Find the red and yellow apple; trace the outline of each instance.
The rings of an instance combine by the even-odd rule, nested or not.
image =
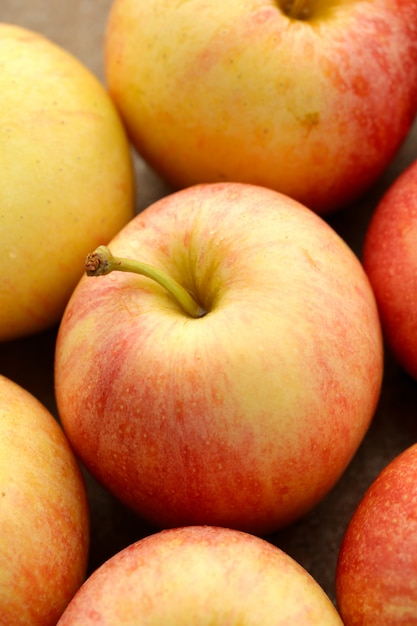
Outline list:
[[[162,199],[136,217],[110,242],[114,254],[139,259],[166,272],[194,295],[207,314],[195,320],[181,310],[167,291],[146,277],[125,273],[96,278],[84,277],[73,294],[60,325],[56,349],[55,386],[60,418],[74,449],[92,473],[119,498],[157,526],[209,523],[265,533],[298,517],[312,507],[329,491],[346,467],[367,430],[379,396],[382,374],[382,340],[375,300],[367,278],[356,256],[322,219],[293,200],[271,190],[247,185],[227,183],[192,187]]]
[[[103,86],[76,58],[41,35],[14,25],[0,24],[0,172],[0,246],[3,260],[0,287],[0,340],[10,339],[39,331],[58,322],[73,289],[82,275],[85,256],[91,247],[107,242],[134,215],[134,181],[129,143],[119,115]]]
[[[19,626],[54,626],[65,608],[85,579],[89,547],[89,509],[83,477],[67,439],[57,421],[35,397],[19,385],[0,375],[0,624]]]
[[[355,254],[322,218],[293,200],[274,191],[246,184],[201,184],[166,196],[135,217],[108,245],[115,256],[143,261],[177,282],[207,313],[199,317],[186,314],[166,289],[148,277],[122,271],[99,277],[83,276],[70,300],[60,324],[56,347],[55,384],[58,409],[65,430],[75,450],[92,474],[120,499],[158,527],[204,524],[234,527],[261,534],[288,523],[312,508],[335,484],[356,451],[372,419],[379,396],[382,376],[382,338],[376,303],[365,272]]]
[[[417,0],[383,0],[365,2],[358,0],[222,0],[189,2],[114,0],[108,20],[105,51],[107,84],[111,95],[124,119],[132,140],[141,155],[166,179],[177,188],[199,183],[231,180],[267,186],[289,195],[322,214],[349,204],[374,182],[392,159],[408,132],[417,110]]]
[[[417,161],[409,166],[394,182],[384,195],[374,213],[366,233],[363,255],[363,263],[373,288],[379,309],[383,329],[387,343],[400,364],[413,378],[417,379]]]
[[[336,574],[336,590],[338,606],[345,626],[414,626],[417,621],[417,446],[414,444],[395,458],[381,471],[360,502],[346,530],[340,550]]]
[[[187,527],[163,531],[140,540],[113,556],[91,575],[73,599],[58,622],[58,626],[87,626],[95,624],[118,626],[152,625],[169,626],[191,624],[195,626],[205,626],[217,624],[250,624],[254,626],[342,626],[342,622],[329,598],[308,572],[284,552],[264,540],[248,534],[228,529],[211,527]]]

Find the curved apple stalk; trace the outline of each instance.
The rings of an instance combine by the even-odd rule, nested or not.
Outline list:
[[[85,269],[87,276],[102,276],[115,271],[133,272],[147,277],[155,281],[169,292],[175,299],[183,310],[192,317],[197,318],[204,316],[207,311],[199,305],[190,292],[162,270],[149,265],[140,261],[118,257],[113,255],[107,246],[101,245],[92,252],[87,255],[85,263]]]

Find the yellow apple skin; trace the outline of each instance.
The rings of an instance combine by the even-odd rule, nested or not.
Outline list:
[[[108,244],[114,255],[142,261],[165,271],[193,294],[208,313],[197,320],[184,313],[169,293],[148,278],[122,271],[99,277],[84,276],[73,293],[60,324],[55,353],[55,390],[61,422],[78,456],[95,477],[125,503],[158,528],[196,524],[225,526],[265,535],[301,516],[324,497],[342,474],[360,444],[374,414],[381,387],[383,363],[381,330],[375,300],[364,270],[354,253],[323,219],[290,198],[268,189],[233,182],[194,186],[164,197],[139,214]]]
[[[134,144],[151,165],[177,188],[197,183],[230,180],[263,185],[287,194],[322,214],[347,205],[367,189],[389,163],[409,130],[417,109],[417,0],[379,0],[372,2],[349,0],[305,2],[311,15],[305,20],[290,19],[280,6],[285,3],[271,0],[196,0],[192,2],[115,0],[109,16],[106,41],[106,71],[109,90],[125,121]]]
[[[0,377],[0,623],[15,626],[54,626],[68,603],[85,579],[89,546],[89,509],[84,481],[74,455],[60,426],[44,406],[25,389],[4,376]]]
[[[342,626],[342,622],[330,600],[312,577],[297,563],[280,549],[257,537],[229,529],[210,527],[185,527],[157,533],[135,543],[114,556],[93,573],[74,598],[58,623],[59,626],[86,626],[97,624],[104,626],[182,626],[247,625],[256,626]]]
[[[85,255],[94,245],[108,241],[134,214],[134,181],[129,142],[119,116],[104,87],[77,59],[41,35],[13,25],[0,24],[0,246],[1,256],[0,307],[0,340],[12,339],[47,328],[59,320],[70,294],[82,273]]]

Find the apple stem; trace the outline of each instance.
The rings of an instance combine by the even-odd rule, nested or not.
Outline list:
[[[192,317],[197,318],[204,316],[206,312],[196,301],[190,292],[163,271],[140,261],[118,257],[113,255],[108,247],[101,245],[92,252],[87,255],[85,263],[85,269],[87,276],[101,276],[117,271],[131,272],[145,276],[155,281],[169,292],[175,299],[184,311]]]
[[[287,16],[292,19],[298,19],[300,20],[307,19],[309,14],[309,4],[312,0],[290,0],[285,3],[284,10]]]

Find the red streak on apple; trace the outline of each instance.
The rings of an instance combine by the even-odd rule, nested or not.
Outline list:
[[[281,626],[292,624],[300,626],[343,626],[340,617],[330,600],[305,569],[278,548],[255,536],[228,529],[203,526],[171,529],[152,534],[120,551],[94,572],[76,595],[59,621],[58,626],[105,624],[120,626],[124,624],[168,624]]]
[[[417,599],[415,585],[417,577],[417,445],[412,445],[384,468],[367,491],[355,512],[345,534],[340,550],[336,579],[336,590],[342,618],[346,626],[359,626],[363,624],[370,626],[410,626],[416,623],[417,609]]]
[[[417,163],[412,163],[396,180],[381,200],[373,216],[366,235],[363,254],[363,261],[377,300],[384,332],[387,342],[401,365],[413,378],[417,379]]]
[[[417,5],[415,1],[345,2],[311,2],[311,16],[305,20],[288,19],[278,2],[185,3],[180,9],[162,0],[157,5],[138,5],[134,0],[118,0],[111,15],[107,35],[106,66],[110,91],[129,129],[132,140],[140,152],[154,168],[177,188],[199,183],[230,180],[262,185],[283,192],[322,214],[347,206],[373,184],[394,156],[410,129],[417,110]]]
[[[67,308],[58,337],[56,359],[56,392],[62,422],[71,441],[84,463],[110,490],[144,516],[160,526],[199,524],[226,525],[265,533],[302,515],[324,496],[345,469],[367,429],[378,399],[382,374],[382,340],[373,293],[357,257],[323,220],[291,199],[258,187],[228,183],[197,186],[167,197],[140,214],[111,244],[114,255],[135,257],[164,269],[198,296],[209,313],[199,319],[189,318],[160,286],[143,277],[127,273],[82,279]]]
[[[0,624],[31,624],[54,625],[72,597],[83,582],[87,568],[90,529],[87,495],[81,471],[68,441],[54,417],[27,391],[7,378],[0,376],[0,440],[1,444],[0,467],[0,501],[1,505],[0,526]]]

